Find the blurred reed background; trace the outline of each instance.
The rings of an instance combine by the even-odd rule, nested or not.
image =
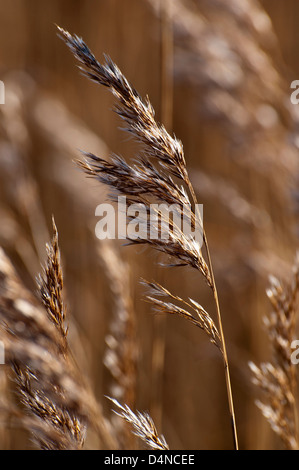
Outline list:
[[[57,36],[56,24],[82,37],[99,59],[105,53],[109,55],[143,96],[149,95],[159,120],[183,142],[188,169],[200,203],[204,204],[204,219],[215,270],[230,364],[240,444],[242,449],[279,449],[282,445],[254,403],[260,392],[252,383],[248,362],[269,360],[269,342],[263,326],[263,318],[271,309],[265,292],[270,274],[288,280],[298,244],[298,110],[290,102],[290,82],[299,78],[297,22],[299,18],[299,4],[293,0],[276,2],[249,0],[175,0],[168,2],[170,17],[166,15],[159,0],[56,0],[40,2],[36,0],[0,1],[0,78],[6,86],[6,104],[0,106],[0,243],[27,288],[36,293],[34,280],[46,257],[45,243],[52,237],[51,217],[53,213],[58,228],[64,273],[70,346],[80,368],[89,379],[94,392],[123,447],[134,448],[140,444],[111,415],[111,404],[103,395],[111,395],[135,409],[148,411],[171,449],[231,449],[232,445],[222,360],[205,336],[180,318],[168,317],[161,321],[152,315],[150,306],[142,300],[144,289],[139,283],[140,277],[160,282],[178,295],[196,299],[216,318],[210,292],[191,269],[170,269],[158,267],[159,256],[147,249],[102,243],[95,238],[95,207],[107,199],[106,189],[93,180],[86,179],[73,162],[82,148],[104,158],[115,152],[129,159],[136,155],[137,147],[119,128],[119,118],[112,112],[113,98],[106,91],[81,76],[69,51]],[[2,419],[0,431],[0,448],[5,449],[31,447],[30,436],[14,422]],[[15,401],[5,367],[0,366],[1,395]],[[86,438],[86,449],[104,446],[93,433]]]

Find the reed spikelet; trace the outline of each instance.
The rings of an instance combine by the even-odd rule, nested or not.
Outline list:
[[[143,281],[144,285],[150,288],[150,295],[145,296],[149,303],[153,304],[155,312],[176,315],[183,317],[204,331],[208,336],[211,342],[217,346],[221,351],[221,339],[215,323],[202,306],[192,299],[189,299],[189,303],[176,295],[172,294],[165,288],[159,284],[154,282]],[[174,300],[177,304],[175,304],[169,301],[164,301],[153,296],[165,297],[169,300]],[[184,308],[177,305],[178,302],[184,305]],[[191,309],[194,313],[189,313]]]
[[[203,232],[203,240],[207,255],[207,260],[205,260],[199,243],[184,233],[181,229],[174,224],[170,224],[169,237],[146,238],[128,237],[132,244],[145,243],[170,256],[176,261],[175,266],[188,265],[198,270],[203,276],[213,293],[216,307],[219,326],[220,349],[222,353],[235,448],[238,449],[238,442],[228,362],[217,290],[213,272],[207,237],[203,228],[201,219],[196,209],[197,205],[197,199],[188,174],[182,143],[174,136],[169,135],[164,126],[156,122],[153,108],[147,97],[144,101],[110,58],[106,56],[106,61],[104,65],[98,62],[83,40],[77,36],[73,36],[62,28],[58,28],[61,36],[79,62],[81,71],[89,78],[95,82],[109,88],[118,100],[115,111],[125,123],[125,130],[134,136],[135,140],[142,144],[142,154],[132,166],[116,155],[110,162],[89,153],[85,153],[85,160],[79,163],[88,176],[94,177],[114,190],[114,194],[126,196],[127,205],[132,202],[144,204],[149,211],[152,201],[158,201],[176,203],[181,216],[185,208],[184,217],[188,217],[191,227],[195,227],[197,221]],[[214,324],[203,308],[199,306],[197,314],[201,325],[214,341],[217,336]],[[181,185],[175,182],[173,178],[177,178]]]
[[[47,261],[42,274],[38,275],[37,282],[41,299],[51,321],[55,324],[61,335],[67,347],[66,336],[67,338],[67,329],[65,325],[65,321],[66,317],[65,308],[62,296],[63,282],[63,278],[62,269],[60,263],[60,253],[58,243],[58,234],[55,222],[53,217],[52,221],[54,234],[52,240],[51,245],[47,244],[46,246],[47,252]]]
[[[126,405],[122,405],[116,400],[108,397],[117,408],[118,411],[114,411],[116,414],[132,425],[134,434],[144,441],[149,447],[155,450],[170,450],[163,435],[159,436],[156,428],[154,423],[152,419],[148,413],[142,413],[138,411],[135,413]]]
[[[258,406],[276,434],[279,435],[288,450],[299,449],[296,400],[297,392],[296,365],[292,363],[292,343],[294,339],[297,319],[298,307],[299,279],[299,254],[297,254],[291,282],[287,285],[283,286],[278,279],[273,276],[270,277],[270,287],[267,291],[267,295],[270,301],[272,309],[271,315],[265,318],[266,329],[272,349],[272,358],[270,362],[262,363],[259,367],[250,362],[250,367],[253,374],[253,381],[263,393],[265,397],[265,402],[257,401]]]

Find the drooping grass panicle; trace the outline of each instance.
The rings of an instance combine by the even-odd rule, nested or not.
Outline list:
[[[221,338],[214,322],[206,310],[198,303],[192,299],[187,302],[178,296],[171,293],[165,288],[158,283],[142,280],[142,283],[146,286],[150,288],[150,294],[146,296],[146,300],[152,304],[153,304],[155,312],[176,315],[180,316],[186,319],[196,326],[203,330],[208,336],[211,342],[217,346],[221,351]],[[166,301],[156,298],[160,296],[167,299]],[[176,304],[183,304],[184,308],[178,305]],[[173,304],[172,300],[177,302]]]
[[[152,419],[148,413],[142,413],[138,411],[135,413],[126,405],[122,405],[116,400],[112,398],[108,397],[117,408],[116,414],[125,420],[132,425],[134,434],[144,441],[149,447],[155,450],[169,450],[167,443],[163,435],[159,436],[158,432]]]
[[[191,209],[188,197],[183,188],[176,185],[169,176],[162,175],[148,162],[143,161],[142,166],[138,165],[131,166],[118,157],[114,157],[111,163],[89,154],[89,161],[81,162],[81,165],[89,176],[95,176],[98,180],[112,188],[119,194],[126,196],[127,208],[131,202],[143,204],[147,210],[147,214],[151,214],[153,202],[159,203],[161,202],[176,206],[175,210],[180,220],[188,221],[191,228],[198,228],[202,226],[196,215]],[[164,226],[169,236],[165,238],[161,235],[163,231],[157,227],[157,237],[128,238],[132,244],[148,244],[159,251],[163,252],[178,260],[177,265],[190,265],[201,272],[210,287],[212,283],[209,268],[202,254],[200,245],[197,241],[185,234],[181,228],[170,221],[170,231],[168,226]],[[148,219],[147,233],[150,234],[152,228],[149,224],[153,221]],[[163,226],[163,215],[159,211],[158,217]],[[141,224],[144,228],[147,223],[144,219]]]
[[[79,163],[89,176],[93,176],[114,189],[120,194],[134,198],[134,202],[140,202],[149,207],[154,200],[178,205],[181,209],[185,209],[184,216],[190,218],[190,225],[194,228],[196,220],[202,229],[202,222],[197,213],[191,210],[189,198],[185,189],[174,182],[171,176],[179,177],[191,191],[192,186],[189,179],[182,145],[176,138],[169,135],[163,126],[156,123],[153,109],[148,100],[144,103],[136,90],[132,87],[118,68],[110,59],[103,65],[98,62],[82,40],[59,28],[60,33],[76,57],[85,68],[88,77],[112,89],[119,102],[117,111],[128,124],[128,130],[134,134],[138,141],[143,142],[143,156],[132,166],[119,157],[114,157],[111,163],[89,153],[85,153],[85,161]],[[207,264],[203,258],[199,244],[195,244],[180,231],[179,236],[173,237],[169,245],[163,243],[168,254],[177,257],[201,271],[211,287],[211,278]],[[151,163],[151,159],[160,165],[163,171]],[[158,249],[161,241],[161,237],[157,244]],[[195,202],[193,191],[193,202]]]
[[[105,56],[106,62],[104,65],[98,62],[88,47],[81,38],[59,28],[60,34],[75,56],[81,64],[81,69],[85,75],[94,81],[111,89],[113,93],[119,101],[119,105],[116,106],[116,111],[128,126],[126,130],[133,134],[136,139],[143,144],[145,153],[148,157],[157,159],[160,165],[166,169],[172,174],[185,181],[187,177],[185,159],[182,144],[175,137],[171,137],[166,130],[163,125],[157,124],[153,108],[148,99],[142,100],[139,94],[129,82],[116,65],[108,56]]]
[[[150,161],[141,156],[131,167],[124,159],[116,155],[108,162],[90,153],[85,153],[85,160],[77,163],[83,168],[87,175],[95,177],[101,182],[114,188],[119,193],[124,193],[135,198],[136,202],[144,202],[149,195],[159,200],[173,204],[177,204],[182,207],[190,205],[190,200],[183,186],[180,186],[174,182],[170,175],[158,170]]]
[[[188,175],[182,144],[176,138],[169,135],[164,126],[156,122],[153,109],[148,99],[143,101],[138,93],[131,85],[119,69],[110,58],[106,57],[106,63],[102,65],[96,59],[82,39],[59,28],[60,34],[75,56],[79,61],[84,74],[96,82],[110,88],[118,100],[116,111],[125,122],[127,126],[125,130],[133,134],[137,141],[143,144],[143,158],[132,166],[117,157],[110,163],[89,154],[85,154],[85,160],[81,165],[88,175],[95,177],[115,190],[122,195],[144,203],[148,212],[153,201],[168,201],[173,198],[179,197],[180,212],[185,208],[192,226],[198,220],[207,254],[207,263],[203,256],[200,243],[192,237],[186,235],[183,230],[173,224],[168,231],[169,237],[165,240],[162,236],[155,238],[147,237],[143,238],[133,237],[128,237],[131,242],[136,244],[146,243],[178,260],[180,265],[189,265],[200,271],[213,292],[217,312],[229,407],[233,429],[234,447],[238,449],[238,442],[228,362],[219,303],[207,238],[203,226],[195,192]],[[186,191],[177,186],[173,192],[173,182],[164,177],[164,172],[169,173],[169,177],[176,177],[184,183],[192,198],[193,208],[186,204]],[[154,167],[153,161],[159,165]],[[136,180],[134,186],[134,176]]]
[[[36,376],[29,368],[24,368],[16,361],[13,365],[15,376],[15,380],[20,396],[21,402],[27,411],[38,419],[32,420],[32,424],[39,419],[43,423],[43,427],[47,427],[52,430],[48,434],[47,439],[33,429],[34,437],[40,448],[44,450],[49,449],[69,449],[83,448],[85,433],[82,433],[82,421],[72,412],[68,408],[56,403],[45,395],[45,390],[40,386]],[[53,438],[49,438],[54,432],[58,435],[54,443]],[[66,445],[66,436],[70,436]],[[62,440],[61,444],[59,444],[60,437]]]

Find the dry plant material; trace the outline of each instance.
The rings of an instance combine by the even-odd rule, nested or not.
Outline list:
[[[147,301],[153,304],[155,312],[176,315],[180,316],[186,319],[196,326],[203,330],[208,336],[211,342],[217,346],[221,351],[221,339],[215,323],[202,306],[192,299],[189,299],[189,303],[176,295],[172,294],[165,288],[159,284],[154,282],[142,281],[146,286],[150,288],[151,294],[146,297]],[[153,296],[160,296],[165,297],[176,302],[175,304],[172,302],[159,299]],[[184,308],[178,305],[176,305],[179,303],[183,304]],[[193,311],[191,314],[189,310]]]
[[[148,210],[153,201],[171,204],[175,203],[180,209],[182,215],[184,209],[184,217],[188,216],[190,226],[194,228],[198,222],[203,232],[203,239],[207,254],[207,262],[204,257],[199,243],[191,237],[187,237],[180,228],[172,224],[168,231],[169,237],[128,239],[134,244],[145,243],[174,258],[176,266],[188,265],[200,271],[213,293],[217,310],[221,348],[224,366],[227,390],[235,448],[238,449],[238,441],[228,362],[224,337],[218,297],[207,240],[200,217],[196,210],[197,199],[188,175],[182,143],[174,136],[169,135],[164,126],[156,122],[153,108],[148,98],[143,101],[141,97],[110,58],[106,56],[106,64],[99,63],[82,39],[59,28],[60,35],[79,62],[81,71],[89,78],[95,82],[109,88],[118,100],[115,111],[125,123],[125,130],[131,134],[137,142],[141,143],[143,151],[141,155],[132,166],[116,155],[110,162],[89,153],[85,153],[85,160],[79,163],[88,176],[94,177],[114,190],[114,194],[126,196],[127,205],[133,202],[145,205]],[[216,331],[205,323],[205,331],[217,337]],[[187,191],[191,194],[191,203]],[[204,310],[200,306],[201,316]],[[211,317],[205,315],[205,321]],[[180,184],[173,179],[179,180]]]
[[[50,320],[55,324],[66,345],[67,330],[65,323],[65,308],[62,296],[63,282],[63,278],[62,269],[60,263],[60,253],[58,243],[58,234],[55,222],[53,217],[52,221],[54,233],[51,244],[46,244],[47,254],[47,260],[42,274],[38,276],[37,280],[40,296],[48,314]]]
[[[41,291],[41,297],[45,301],[46,311],[24,286],[14,271],[10,262],[1,249],[0,254],[0,307],[1,339],[4,343],[6,363],[11,366],[17,392],[23,407],[19,410],[14,408],[6,410],[8,415],[16,418],[21,426],[29,430],[36,445],[41,449],[62,450],[79,449],[83,448],[87,424],[91,425],[98,433],[104,446],[111,449],[117,446],[112,434],[92,393],[75,366],[66,339],[65,319],[60,286],[45,282],[46,276],[39,284]],[[56,279],[63,279],[60,264],[57,231],[54,223],[54,236],[51,249],[49,248],[45,272]]]
[[[109,240],[105,240],[99,246],[99,255],[107,277],[113,298],[113,302],[114,306],[109,324],[109,331],[106,337],[106,348],[103,362],[111,374],[113,379],[109,389],[111,395],[121,402],[126,404],[131,408],[135,408],[136,396],[137,364],[138,354],[135,313],[131,293],[131,278],[129,265],[121,258],[116,246]],[[134,448],[135,439],[126,423],[115,416],[111,423],[114,431],[116,433],[120,448],[128,450]]]
[[[29,415],[32,426],[25,423],[21,414],[20,422],[33,433],[33,439],[40,449],[78,449],[82,447],[84,440],[86,419],[79,413],[74,399],[80,388],[72,375],[69,365],[63,360],[61,355],[64,348],[64,340],[51,322],[49,322],[44,312],[33,297],[24,288],[14,272],[12,266],[1,250],[0,257],[1,285],[0,290],[0,318],[3,331],[2,336],[5,347],[6,362],[11,365],[16,388],[24,408],[24,416]],[[69,394],[69,388],[73,388],[74,393]],[[43,432],[36,432],[36,430],[43,428]]]
[[[176,0],[172,6],[171,13],[174,35],[174,78],[178,85],[183,83],[185,87],[191,87],[195,94],[196,108],[205,120],[209,119],[216,123],[220,121],[222,126],[227,132],[226,136],[232,147],[230,154],[235,156],[237,165],[254,166],[254,170],[270,174],[272,179],[278,184],[277,171],[288,172],[287,165],[294,166],[296,157],[294,146],[280,137],[278,130],[283,133],[288,130],[283,116],[287,116],[292,120],[296,119],[292,112],[281,74],[275,62],[277,41],[269,16],[257,0],[252,0],[240,3],[235,0]],[[160,0],[146,0],[158,18],[160,14]],[[277,157],[277,153],[286,155],[283,164]]]
[[[30,85],[27,89],[26,83],[30,82],[30,78],[24,76],[18,80],[12,77],[7,80],[7,105],[0,110],[1,126],[0,132],[2,144],[5,143],[5,152],[2,148],[0,163],[0,185],[1,203],[10,209],[18,226],[14,242],[16,251],[20,254],[33,277],[39,268],[39,261],[42,257],[44,252],[44,240],[50,239],[43,211],[37,182],[33,174],[30,159],[30,154],[32,143],[28,122],[28,117],[24,115],[24,106],[28,99],[32,105],[33,100],[30,90]],[[30,240],[28,244],[25,226],[30,230]],[[16,173],[18,177],[18,184],[12,187],[11,182],[15,180]],[[25,232],[21,237],[20,232]]]
[[[299,254],[298,252],[293,270],[293,276],[290,284],[283,286],[278,279],[272,276],[270,278],[270,287],[267,291],[267,295],[270,301],[272,308],[271,315],[265,319],[265,324],[272,350],[272,358],[271,362],[263,363],[259,367],[250,362],[250,367],[253,373],[253,381],[265,395],[265,402],[257,401],[258,406],[276,434],[280,436],[286,448],[290,450],[295,450],[299,448],[297,419],[296,398],[298,392],[296,376],[296,365],[291,362],[292,350],[291,345],[295,335],[298,306],[299,278]]]
[[[297,205],[294,195],[297,191],[298,184],[297,131],[298,114],[289,99],[289,85],[285,80],[283,60],[278,51],[278,42],[268,11],[258,0],[175,0],[170,12],[173,25],[174,49],[174,78],[178,93],[187,90],[194,105],[193,111],[205,124],[207,131],[198,143],[208,141],[212,149],[213,166],[224,171],[229,186],[237,184],[247,200],[239,200],[232,194],[229,201],[216,180],[211,193],[215,195],[220,191],[219,204],[230,208],[238,218],[254,222],[253,236],[251,237],[252,251],[258,249],[261,260],[270,243],[274,246],[283,241],[272,228],[278,224],[291,239],[289,227],[297,223],[294,217]],[[145,0],[158,20],[160,16],[160,0]],[[221,160],[226,152],[232,169],[229,177],[225,169],[226,163]],[[244,253],[248,260],[253,259],[246,246]],[[267,197],[262,193],[261,188],[267,188]],[[244,180],[249,181],[249,186],[241,185]],[[214,139],[221,144],[213,146]],[[222,152],[226,144],[229,151]],[[208,196],[201,190],[201,197]],[[212,201],[206,198],[208,204]],[[297,242],[292,238],[291,243]]]
[[[132,425],[134,434],[144,441],[149,447],[155,450],[170,450],[163,435],[159,436],[158,432],[152,419],[148,413],[142,413],[138,411],[135,413],[126,405],[122,406],[117,400],[107,397],[112,401],[119,411],[114,411],[116,414]]]

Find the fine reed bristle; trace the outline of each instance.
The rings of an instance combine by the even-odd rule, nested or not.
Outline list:
[[[288,285],[282,285],[280,281],[272,275],[270,279],[270,288],[266,291],[271,304],[272,312],[265,320],[265,324],[268,336],[272,349],[272,358],[270,362],[262,363],[259,367],[250,362],[250,367],[253,374],[253,380],[265,396],[265,402],[258,401],[257,404],[270,424],[275,433],[279,435],[287,449],[294,450],[299,448],[297,419],[296,398],[298,391],[296,376],[296,365],[292,363],[292,345],[295,335],[298,307],[299,281],[299,254],[297,254],[294,266],[292,280]]]
[[[168,445],[163,435],[159,436],[158,432],[152,419],[148,413],[142,413],[138,411],[135,413],[126,405],[122,405],[116,400],[112,398],[108,397],[117,408],[116,414],[125,420],[132,425],[134,434],[140,438],[143,441],[151,448],[155,450],[169,450]]]

